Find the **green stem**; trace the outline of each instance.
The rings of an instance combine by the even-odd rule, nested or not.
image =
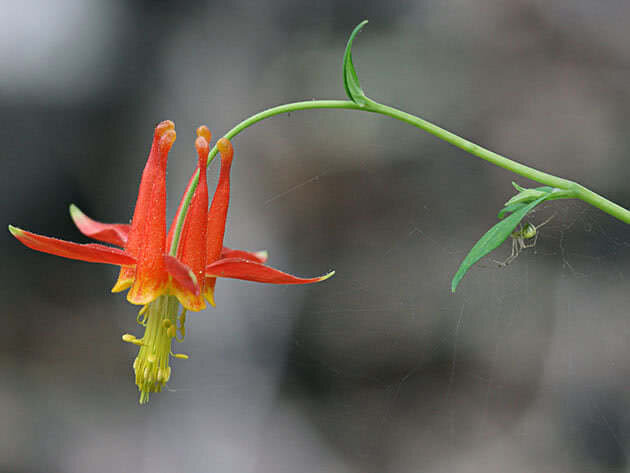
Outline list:
[[[234,137],[247,128],[262,120],[281,114],[296,111],[314,109],[340,109],[365,110],[351,101],[331,100],[313,100],[311,101],[295,102],[274,107],[258,113],[246,119],[238,124],[226,133],[224,137],[231,140]],[[170,249],[170,255],[176,256],[179,241],[184,220],[194,192],[198,184],[199,173],[196,170],[192,183],[183,199],[184,201],[181,212],[177,221]],[[216,145],[210,150],[207,161],[208,167],[216,155],[218,151]]]
[[[364,107],[351,101],[335,100],[315,100],[291,103],[278,106],[265,110],[246,119],[235,126],[224,135],[226,139],[231,139],[247,128],[267,118],[286,113],[297,111],[315,109],[340,109],[357,110],[375,113],[391,117],[419,128],[475,156],[514,173],[539,183],[567,191],[565,198],[578,198],[600,209],[625,223],[630,223],[630,211],[572,181],[554,176],[522,164],[486,149],[472,142],[458,136],[423,119],[397,109],[367,99],[367,103]],[[171,255],[175,256],[184,220],[194,192],[198,183],[198,172],[196,172],[193,182],[184,198],[184,203],[176,227],[170,251]],[[209,152],[207,166],[211,163],[217,153],[217,149],[215,145]]]

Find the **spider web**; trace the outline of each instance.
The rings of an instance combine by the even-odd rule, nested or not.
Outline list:
[[[597,465],[624,465],[630,448],[627,409],[627,384],[622,381],[630,356],[626,346],[630,326],[626,320],[629,303],[626,280],[630,245],[625,227],[599,211],[578,203],[564,202],[543,205],[524,219],[536,225],[553,215],[553,219],[540,229],[536,247],[525,249],[508,267],[500,268],[491,259],[503,260],[509,253],[509,240],[469,272],[456,296],[439,296],[440,286],[446,287],[454,264],[463,257],[459,241],[441,237],[438,232],[414,222],[382,252],[380,263],[383,274],[401,273],[399,256],[419,244],[424,245],[424,270],[444,272],[415,295],[408,284],[379,305],[369,304],[372,287],[357,278],[337,293],[338,306],[318,309],[307,314],[308,320],[319,320],[296,332],[288,360],[289,384],[300,389],[288,389],[287,398],[310,406],[309,415],[330,446],[374,471],[396,471],[404,465],[413,465],[423,471],[452,471],[466,464],[472,454],[502,458],[496,451],[510,450],[508,465],[516,458],[531,467],[550,466],[541,459],[554,457],[559,471],[585,461]],[[429,312],[424,307],[430,295],[440,300]],[[561,445],[567,454],[559,458],[552,450]],[[413,321],[396,327],[405,318]],[[436,449],[425,451],[427,443]]]

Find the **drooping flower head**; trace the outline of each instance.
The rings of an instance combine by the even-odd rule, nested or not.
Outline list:
[[[137,385],[141,392],[141,403],[146,402],[150,392],[160,391],[170,377],[169,357],[185,358],[185,355],[173,355],[171,351],[172,339],[185,334],[186,310],[199,311],[206,307],[204,298],[214,306],[214,290],[217,277],[232,278],[274,284],[303,284],[324,281],[335,272],[313,278],[301,278],[279,271],[264,264],[267,258],[266,251],[252,252],[227,248],[223,245],[230,193],[230,171],[234,154],[231,143],[223,137],[216,144],[221,158],[218,184],[209,210],[206,169],[211,136],[206,126],[198,127],[195,147],[198,155],[196,172],[191,178],[168,235],[166,231],[166,169],[169,152],[176,138],[172,121],[162,121],[155,129],[152,146],[143,173],[131,224],[108,224],[92,220],[74,205],[70,206],[71,217],[81,232],[88,237],[118,246],[122,249],[99,244],[78,244],[36,234],[12,226],[8,229],[21,242],[32,249],[71,259],[118,265],[122,268],[112,291],[117,292],[129,289],[127,296],[129,302],[143,306],[137,321],[147,328],[141,340],[130,334],[125,334],[122,340],[141,346],[134,364]],[[178,316],[180,302],[184,309]]]

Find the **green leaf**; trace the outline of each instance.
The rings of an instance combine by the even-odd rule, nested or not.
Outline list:
[[[548,186],[544,186],[532,189],[525,189],[520,187],[513,183],[514,187],[520,192],[508,200],[504,205],[507,206],[518,203],[528,203],[552,191],[554,189]]]
[[[535,188],[535,190],[543,192],[551,192],[555,189],[553,187],[547,186],[543,186]]]
[[[534,189],[525,189],[509,199],[503,206],[508,206],[519,203],[527,203],[537,199],[544,193],[542,193]]]
[[[511,198],[504,204],[504,208],[500,210],[497,216],[499,219],[503,219],[506,214],[514,212],[520,208],[533,201],[545,194],[552,192],[554,189],[549,186],[544,186],[533,189],[527,189],[520,186],[513,181],[512,184],[519,193]]]
[[[528,204],[524,202],[518,202],[511,204],[507,205],[507,204],[500,210],[497,216],[499,219],[503,219],[507,213],[511,213],[516,211],[520,208]]]
[[[365,106],[367,103],[367,98],[360,85],[352,60],[352,45],[354,39],[359,32],[369,21],[365,20],[358,25],[354,29],[349,38],[344,55],[343,64],[343,75],[344,87],[348,98],[358,105]]]
[[[470,267],[482,258],[502,244],[511,234],[515,228],[527,213],[539,204],[551,196],[552,192],[548,192],[528,204],[521,207],[503,220],[499,222],[486,232],[473,247],[463,261],[453,279],[451,289],[454,294],[459,283]]]

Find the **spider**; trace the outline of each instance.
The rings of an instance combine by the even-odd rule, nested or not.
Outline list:
[[[505,261],[501,262],[494,260],[499,266],[504,267],[510,264],[513,260],[517,258],[521,251],[528,248],[532,248],[536,246],[537,239],[539,234],[538,229],[550,222],[556,215],[553,215],[540,224],[536,226],[530,223],[525,224],[525,226],[519,225],[519,229],[514,231],[510,235],[512,239],[512,251],[510,256]],[[526,241],[534,239],[531,243],[526,243]]]

